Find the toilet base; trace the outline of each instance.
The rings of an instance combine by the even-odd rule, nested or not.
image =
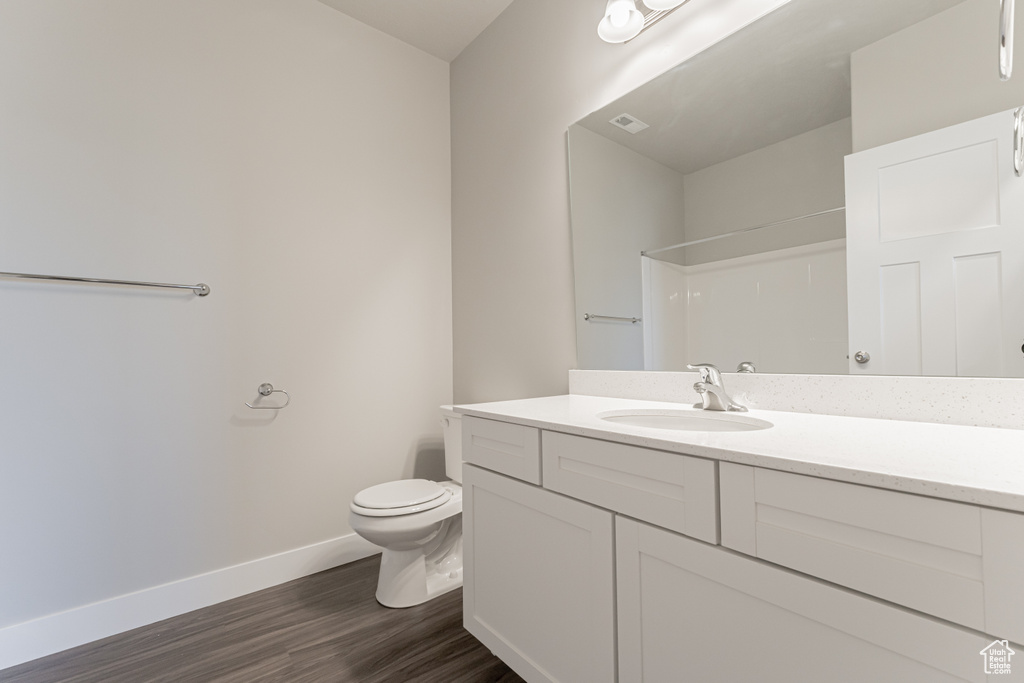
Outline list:
[[[438,535],[438,542],[431,547],[406,550],[383,549],[376,598],[381,605],[391,608],[405,608],[421,604],[463,585],[462,526],[461,513],[444,521],[445,526]]]

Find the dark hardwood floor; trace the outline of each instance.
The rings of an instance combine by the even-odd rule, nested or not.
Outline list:
[[[519,683],[521,679],[462,628],[462,590],[457,590],[414,608],[395,610],[382,607],[373,599],[380,556],[366,559],[0,671],[3,683],[144,683],[155,682],[250,683],[261,682],[304,683],[332,682]]]

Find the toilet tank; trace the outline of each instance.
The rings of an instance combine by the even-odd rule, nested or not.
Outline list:
[[[447,476],[452,480],[458,483],[462,484],[462,450],[461,415],[457,414],[449,404],[440,407],[445,451],[445,467]]]

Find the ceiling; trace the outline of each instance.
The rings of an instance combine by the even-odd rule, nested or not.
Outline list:
[[[321,0],[319,1],[357,20],[418,48],[447,62],[451,62],[493,21],[511,4],[512,0]]]

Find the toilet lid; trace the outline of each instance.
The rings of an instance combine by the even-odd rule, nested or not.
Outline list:
[[[353,503],[359,507],[378,510],[387,510],[417,506],[422,510],[431,508],[441,504],[446,500],[445,493],[451,493],[435,482],[423,479],[412,479],[388,482],[370,487],[361,491],[354,496]],[[429,505],[433,501],[436,505]]]

